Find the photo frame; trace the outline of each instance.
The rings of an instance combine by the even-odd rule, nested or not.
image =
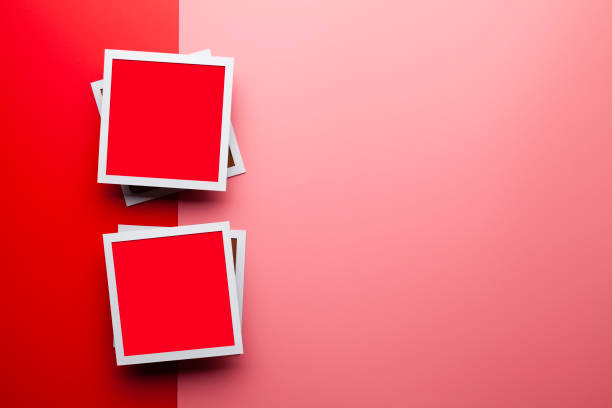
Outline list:
[[[158,198],[171,195],[181,191],[181,189],[157,188],[136,189],[127,185],[122,185],[121,188],[127,206],[131,206],[152,200]],[[230,121],[230,134],[228,160],[227,177],[233,177],[246,172],[233,126]],[[92,92],[99,114],[101,114],[103,91],[103,80],[91,82]],[[200,50],[189,55],[211,56],[210,49]]]
[[[200,224],[186,226],[151,228],[120,232],[103,235],[103,239],[109,291],[116,359],[118,365],[136,364],[209,357],[239,354],[243,352],[240,318],[239,314],[238,291],[234,269],[229,222],[218,222],[220,223]],[[126,356],[124,352],[120,309],[118,291],[115,273],[115,262],[113,254],[113,244],[129,241],[146,240],[157,238],[177,237],[195,234],[204,234],[210,232],[221,232],[223,238],[224,256],[231,321],[234,343],[233,345],[185,350],[138,354]]]
[[[229,143],[233,70],[233,58],[206,56],[202,55],[191,55],[115,50],[105,50],[104,74],[101,110],[100,142],[98,166],[98,182],[102,183],[171,188],[222,191],[226,190],[227,165],[229,150]],[[156,63],[197,65],[224,68],[221,117],[220,148],[218,159],[218,170],[217,179],[213,181],[205,180],[171,178],[109,174],[107,169],[109,149],[109,125],[113,63],[118,60],[123,62],[130,61]]]

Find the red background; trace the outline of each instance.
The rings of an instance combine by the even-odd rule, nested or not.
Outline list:
[[[3,216],[3,294],[1,298],[3,314],[3,334],[0,339],[3,352],[1,377],[3,406],[30,406],[172,407],[176,405],[176,373],[173,365],[159,365],[155,367],[119,367],[115,366],[101,233],[116,231],[118,223],[149,225],[177,225],[177,205],[175,199],[159,200],[132,208],[126,208],[118,186],[96,184],[99,119],[89,83],[102,77],[104,48],[178,52],[178,2],[163,0],[152,3],[143,1],[121,1],[85,2],[69,1],[2,2],[1,11],[5,43],[3,61],[0,67],[3,83],[1,149],[2,153],[3,197],[0,210]]]

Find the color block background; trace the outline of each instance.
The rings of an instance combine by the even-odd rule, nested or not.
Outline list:
[[[209,47],[214,54],[236,57],[232,118],[248,172],[229,181],[227,194],[182,195],[179,207],[180,223],[230,219],[234,228],[247,228],[249,233],[244,300],[244,357],[181,367],[178,406],[268,407],[275,406],[310,407],[612,407],[612,115],[612,53],[611,2],[597,0],[441,1],[230,1],[211,3],[180,0],[180,51],[190,52]]]
[[[2,403],[8,406],[53,406],[174,407],[177,403],[174,366],[115,368],[100,233],[114,231],[117,224],[174,225],[177,205],[166,199],[125,209],[119,188],[95,184],[99,120],[88,83],[101,77],[103,48],[177,52],[180,13],[180,48],[184,53],[204,48],[237,58],[232,114],[248,173],[228,181],[228,193],[181,196],[180,222],[232,220],[232,227],[249,229],[245,291],[244,356],[182,364],[179,379],[178,406],[238,406],[597,407],[612,406],[612,281],[611,157],[612,51],[611,4],[604,0],[331,1],[195,2],[146,2],[33,1],[0,3],[6,42],[1,105],[4,237],[2,249],[4,277],[2,349],[6,350],[1,378]]]

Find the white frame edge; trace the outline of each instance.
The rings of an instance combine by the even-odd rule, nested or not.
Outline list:
[[[237,291],[239,306],[240,319],[242,323],[243,321],[244,288],[245,280],[245,269],[246,247],[246,230],[230,230],[230,238],[237,239],[236,259],[235,261],[236,265],[235,269],[237,286]]]
[[[233,126],[230,121],[230,132],[229,149],[231,152],[234,163],[234,166],[228,167],[227,172],[227,178],[232,177],[246,172],[245,166],[242,158]]]

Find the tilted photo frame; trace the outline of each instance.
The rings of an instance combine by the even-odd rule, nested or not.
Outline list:
[[[189,55],[113,50],[105,50],[104,73],[101,110],[100,143],[98,166],[98,182],[103,183],[172,188],[222,191],[226,190],[227,165],[229,150],[232,82],[233,78],[233,58]],[[188,134],[191,140],[203,140],[198,133],[207,122],[192,114],[187,121],[176,121],[175,115],[181,115],[175,104],[182,104],[189,108],[188,113],[199,107],[189,105],[201,102],[202,98],[215,108],[210,115],[217,115],[209,130],[216,139],[216,121],[220,121],[219,151],[206,152],[214,157],[215,173],[208,166],[206,174],[192,171],[206,161],[197,162],[194,155],[199,153],[181,139],[181,135]],[[205,74],[212,76],[206,69],[218,76],[219,69],[223,69],[223,78],[213,83],[217,88],[222,88],[219,92],[203,93],[195,85],[199,81],[192,81],[193,85],[177,87],[166,84],[164,97],[153,100],[145,95],[140,96],[138,90],[146,89],[148,95],[155,90],[144,74],[141,80],[138,71],[130,67],[130,61],[147,65],[136,65],[141,69],[149,69],[152,76],[160,68],[184,71],[189,68],[190,78]],[[135,89],[137,91],[118,89],[123,97],[116,101],[119,120],[113,122],[112,132],[109,126],[112,100],[113,66],[117,60],[122,68],[121,86]],[[138,166],[124,157],[135,158],[139,143],[156,152],[158,159],[146,161],[148,167],[141,171]],[[161,158],[165,146],[172,146],[173,142],[194,159],[189,160],[169,155],[167,160]],[[153,142],[156,138],[148,139],[147,129],[166,128],[176,126],[158,145]],[[147,104],[141,105],[133,101],[147,102],[149,107],[154,106],[159,110],[166,107],[170,118],[146,114]],[[109,144],[109,138],[116,133],[122,136],[115,138],[121,142]],[[109,170],[109,154],[116,158],[113,165]],[[131,130],[137,125],[145,126],[143,132]],[[173,164],[187,163],[184,168],[174,169]],[[161,170],[151,171],[151,164],[160,166]],[[98,85],[91,85],[95,96]],[[190,126],[187,131],[180,126]],[[181,177],[170,176],[181,173]],[[127,153],[124,146],[129,146]],[[193,138],[192,133],[199,136]],[[168,177],[160,176],[167,173]]]

